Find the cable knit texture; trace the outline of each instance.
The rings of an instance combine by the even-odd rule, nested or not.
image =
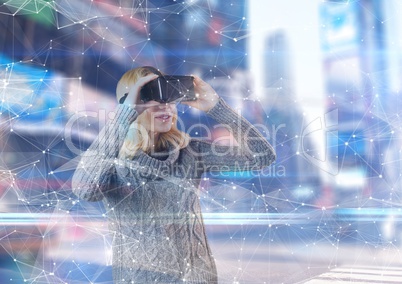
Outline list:
[[[138,115],[136,111],[125,105],[117,106],[114,119],[107,123],[89,149],[82,154],[80,163],[75,172],[72,185],[74,193],[80,198],[90,201],[103,201],[107,212],[109,228],[114,235],[113,244],[113,276],[115,283],[200,283],[217,283],[217,272],[213,256],[208,244],[202,217],[198,193],[198,185],[202,174],[207,171],[252,170],[260,169],[271,164],[275,158],[274,150],[264,137],[247,121],[221,100],[206,114],[218,122],[226,126],[238,142],[238,146],[224,146],[199,139],[192,139],[186,148],[179,150],[172,147],[161,153],[147,154],[139,150],[132,160],[117,159],[118,154],[131,123]]]

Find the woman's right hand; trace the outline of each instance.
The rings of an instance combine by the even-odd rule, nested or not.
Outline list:
[[[126,98],[124,102],[124,104],[129,106],[134,109],[140,114],[146,109],[142,107],[141,108],[140,97],[140,91],[143,86],[149,82],[159,77],[157,74],[149,74],[149,75],[139,78],[135,84],[131,87]]]

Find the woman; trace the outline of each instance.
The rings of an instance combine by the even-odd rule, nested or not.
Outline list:
[[[217,283],[217,273],[215,263],[207,241],[200,206],[197,187],[201,176],[204,172],[215,170],[257,169],[267,166],[275,160],[274,150],[266,140],[250,123],[240,116],[225,103],[206,82],[195,76],[194,85],[198,97],[196,101],[182,102],[205,112],[218,122],[226,125],[235,137],[239,137],[238,146],[219,146],[212,142],[191,138],[185,133],[178,130],[176,126],[177,117],[176,102],[160,103],[155,101],[141,102],[139,94],[142,86],[162,75],[153,67],[141,67],[129,71],[123,75],[117,86],[117,98],[121,103],[116,107],[114,119],[108,122],[92,145],[82,156],[73,178],[73,190],[78,197],[90,201],[104,201],[109,223],[109,229],[114,233],[113,246],[113,276],[115,283],[183,283]]]

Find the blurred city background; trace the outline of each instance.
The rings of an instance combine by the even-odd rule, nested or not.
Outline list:
[[[152,65],[169,74],[196,74],[208,81],[225,100],[261,130],[277,152],[277,162],[260,172],[230,172],[220,176],[205,175],[200,186],[200,195],[209,239],[217,262],[220,283],[402,283],[401,180],[402,108],[400,92],[402,69],[402,2],[397,0],[332,0],[228,0],[56,0],[0,1],[0,283],[112,283],[110,249],[112,237],[108,230],[102,203],[89,203],[77,199],[71,192],[71,177],[77,164],[77,155],[87,148],[116,106],[115,86],[124,72],[137,66]],[[212,138],[229,136],[204,114],[188,107],[180,106],[181,128],[194,137],[206,137],[204,124],[213,129]]]

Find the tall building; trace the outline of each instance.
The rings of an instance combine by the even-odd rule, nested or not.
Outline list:
[[[264,83],[263,96],[269,99],[268,106],[264,106],[266,109],[267,120],[266,125],[273,125],[271,135],[274,135],[273,141],[275,149],[277,153],[277,159],[275,164],[277,168],[283,167],[283,175],[274,175],[268,178],[268,187],[270,191],[279,191],[290,200],[312,204],[318,199],[321,194],[321,186],[320,169],[305,159],[301,152],[306,151],[310,155],[314,155],[318,148],[314,140],[309,136],[304,137],[301,135],[305,126],[304,118],[300,104],[296,103],[297,97],[295,89],[294,70],[292,58],[294,54],[286,30],[276,30],[267,34],[264,47],[264,67],[263,71]]]
[[[338,113],[339,134],[336,142],[337,146],[339,171],[334,189],[338,197],[338,202],[345,206],[358,205],[370,196],[383,198],[387,193],[386,186],[381,186],[382,166],[382,155],[386,143],[381,137],[382,133],[388,132],[388,125],[382,114],[385,110],[381,109],[382,102],[386,101],[389,95],[387,88],[386,61],[385,30],[383,8],[383,1],[373,0],[362,0],[358,1],[329,1],[322,3],[321,10],[322,34],[322,46],[324,53],[324,69],[326,82],[327,102],[328,111],[337,109]]]
[[[246,69],[246,42],[245,37],[247,26],[246,12],[247,6],[244,0],[238,1],[234,3],[226,1],[206,1],[206,0],[178,2],[171,0],[151,1],[148,5],[150,9],[150,38],[161,50],[165,54],[161,69],[168,73],[190,73],[196,71],[204,76],[211,77],[227,76],[237,69]]]

